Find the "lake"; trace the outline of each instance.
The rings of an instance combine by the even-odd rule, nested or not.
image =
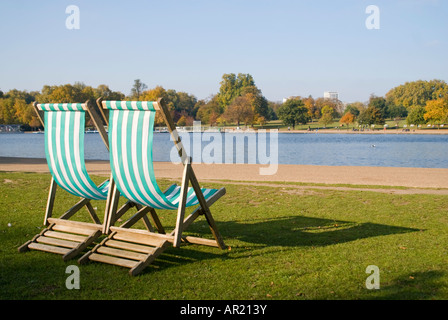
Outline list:
[[[448,135],[410,134],[358,134],[290,133],[278,133],[277,146],[278,154],[270,146],[275,144],[267,136],[266,145],[260,143],[264,141],[263,136],[255,133],[243,134],[203,133],[197,136],[190,134],[180,133],[186,149],[196,162],[199,158],[206,163],[215,162],[230,163],[266,163],[266,157],[275,163],[277,159],[279,164],[323,165],[332,166],[363,166],[396,167],[448,168]],[[0,134],[0,156],[11,157],[45,158],[44,143],[44,134],[18,133]],[[177,157],[169,133],[154,133],[154,142],[153,155],[155,161],[170,161],[171,157],[177,161]],[[95,133],[85,134],[85,158],[92,160],[109,160],[109,154],[99,135]],[[226,141],[236,141],[240,135],[244,136],[243,148],[239,151],[237,142],[233,145],[226,145]]]

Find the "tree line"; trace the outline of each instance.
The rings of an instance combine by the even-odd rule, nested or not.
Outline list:
[[[36,116],[32,107],[33,102],[43,103],[54,102],[83,102],[101,97],[106,100],[130,100],[153,101],[164,97],[175,123],[179,126],[191,126],[194,120],[200,120],[203,124],[216,125],[227,125],[231,124],[251,126],[256,124],[263,125],[268,121],[280,119],[285,125],[294,127],[298,124],[305,124],[316,120],[325,127],[336,119],[348,126],[356,122],[360,125],[384,124],[386,119],[391,118],[396,120],[406,118],[408,123],[417,125],[426,123],[440,124],[448,121],[448,85],[441,80],[407,82],[390,90],[384,97],[371,95],[367,102],[356,102],[345,104],[338,100],[325,98],[302,97],[298,96],[290,98],[283,103],[268,101],[256,85],[253,77],[249,74],[237,74],[229,73],[222,76],[218,92],[205,99],[198,100],[194,95],[158,86],[150,89],[139,79],[135,80],[129,95],[113,90],[103,84],[95,88],[80,82],[56,86],[44,85],[41,91],[28,92],[14,89],[5,93],[0,90],[0,124],[21,124],[25,130],[40,127],[40,123]],[[162,117],[156,117],[156,125],[164,125]]]
[[[321,98],[315,99],[311,97],[292,97],[280,106],[276,112],[285,125],[294,127],[298,124],[306,124],[315,119],[321,123],[324,127],[338,118],[341,124],[349,126],[356,122],[361,126],[384,125],[387,118],[394,120],[406,119],[407,124],[421,125],[426,124],[440,125],[448,122],[448,86],[445,81],[436,79],[428,81],[420,80],[406,83],[390,89],[384,97],[372,94],[367,102],[356,102],[344,104],[337,100]]]

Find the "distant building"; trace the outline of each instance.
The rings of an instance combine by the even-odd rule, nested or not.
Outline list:
[[[329,92],[324,92],[324,98],[326,98],[334,100],[339,100],[338,96],[338,92],[327,91]]]

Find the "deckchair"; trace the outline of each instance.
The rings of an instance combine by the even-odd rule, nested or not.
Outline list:
[[[175,229],[169,234],[158,233],[134,228],[130,228],[137,220],[120,227],[110,226],[110,235],[102,242],[77,261],[84,264],[89,260],[113,264],[130,268],[129,273],[136,276],[153,261],[171,244],[175,247],[179,247],[182,242],[200,244],[218,247],[224,250],[225,246],[209,208],[212,204],[225,194],[225,188],[217,189],[208,189],[200,187],[191,165],[191,159],[187,155],[183,147],[169,112],[162,99],[156,101],[97,101],[99,108],[109,109],[109,138],[111,170],[118,192],[131,201],[139,204],[151,212],[151,216],[157,216],[156,209],[171,210],[177,210],[177,217]],[[154,170],[152,153],[155,112],[161,112],[184,166],[181,186],[174,184],[162,193],[157,183]],[[204,215],[210,227],[214,240],[182,235],[183,231],[201,215]],[[198,205],[186,219],[185,208]],[[115,205],[111,203],[109,218],[112,217]]]
[[[34,108],[45,130],[45,149],[47,162],[52,176],[44,221],[45,228],[31,240],[27,242],[18,248],[19,252],[24,252],[31,249],[61,254],[64,261],[74,258],[95,241],[104,231],[104,227],[91,203],[91,200],[106,200],[106,207],[104,220],[107,220],[112,194],[114,187],[113,179],[107,180],[97,186],[91,179],[86,169],[84,155],[84,139],[86,111],[89,113],[107,148],[109,148],[107,134],[104,126],[107,125],[107,120],[103,113],[98,110],[94,101],[88,101],[84,103],[50,103],[40,104],[34,103]],[[58,186],[69,193],[81,198],[76,204],[58,218],[52,218],[56,192]],[[84,206],[87,208],[93,223],[68,220]],[[131,207],[128,203],[121,213]]]

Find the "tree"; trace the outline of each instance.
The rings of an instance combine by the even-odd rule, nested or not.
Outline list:
[[[134,79],[134,84],[131,90],[131,98],[134,99],[139,100],[141,95],[146,88],[147,90],[147,85],[143,83],[142,83],[140,79],[136,79],[135,81]]]
[[[334,113],[333,117],[337,116],[338,104],[338,100],[320,97],[315,100],[315,112],[314,117],[318,119],[323,115],[322,111],[322,107],[327,106],[332,108]]]
[[[350,112],[348,112],[344,114],[344,116],[340,119],[340,123],[346,124],[348,129],[350,124],[354,122],[355,118],[355,116]]]
[[[223,116],[227,121],[237,123],[238,127],[242,121],[246,126],[253,123],[254,119],[254,114],[251,101],[247,94],[244,96],[240,96],[234,99],[234,101],[228,106],[223,115]]]
[[[14,99],[10,97],[8,97],[0,100],[0,121],[5,124],[18,124],[18,120],[16,117],[14,107]]]
[[[432,124],[437,124],[439,125],[444,123],[448,121],[448,98],[440,98],[436,100],[431,100],[426,103],[425,110],[424,119],[428,122]]]
[[[413,124],[416,125],[425,124],[426,122],[425,118],[424,117],[425,112],[425,108],[417,105],[418,106],[409,107],[410,111],[406,119],[407,124],[409,125]]]
[[[388,116],[388,112],[385,98],[376,96],[372,94],[369,99],[368,107],[374,107],[380,111],[382,115],[382,118],[386,119]]]
[[[435,80],[426,81],[420,80],[406,83],[393,88],[386,95],[387,104],[389,105],[403,106],[409,110],[415,106],[425,106],[427,101],[439,99],[448,93],[448,85],[445,81],[434,79]]]
[[[221,115],[222,111],[220,106],[216,95],[211,97],[208,101],[202,101],[198,102],[199,107],[196,114],[196,118],[200,120],[204,123],[210,123],[210,118],[212,117],[211,121],[212,119],[213,121],[214,115]]]
[[[102,84],[95,89],[94,90],[94,94],[96,99],[100,97],[101,97],[105,100],[123,100],[125,97],[124,93],[113,91],[107,86],[108,85]]]
[[[386,108],[388,109],[389,117],[390,117],[395,120],[399,119],[400,118],[404,118],[408,115],[408,111],[404,106],[390,105]]]
[[[368,106],[365,110],[361,111],[359,116],[358,119],[358,123],[362,125],[370,125],[374,124],[383,125],[385,122],[384,118],[383,118],[381,110],[373,106]]]
[[[308,113],[308,109],[306,108],[302,99],[289,99],[283,103],[281,107],[278,110],[278,116],[280,120],[282,120],[285,125],[292,126],[295,130],[295,125],[300,123],[304,124],[310,121],[312,119]]]
[[[354,116],[358,116],[360,114],[360,110],[358,106],[355,104],[348,104],[345,109],[344,112],[344,114],[350,113]]]
[[[269,116],[268,100],[262,95],[261,90],[260,90],[255,86],[247,86],[242,88],[241,93],[242,96],[247,95],[250,100],[251,100],[252,108],[254,112],[256,118],[261,117],[268,118]]]
[[[334,111],[335,112],[333,108],[327,105],[326,105],[322,107],[321,111],[322,117],[321,115],[320,121],[324,126],[325,127],[332,122],[333,122],[334,115]]]
[[[253,77],[249,74],[245,74],[239,73],[237,77],[233,72],[229,74],[224,74],[220,83],[220,87],[219,92],[217,96],[218,101],[221,107],[224,109],[238,96],[242,95],[242,91],[245,87],[256,86]]]
[[[25,100],[21,99],[16,99],[13,107],[15,111],[15,116],[19,123],[24,124],[30,125],[31,122],[35,113],[31,104],[27,104]]]

